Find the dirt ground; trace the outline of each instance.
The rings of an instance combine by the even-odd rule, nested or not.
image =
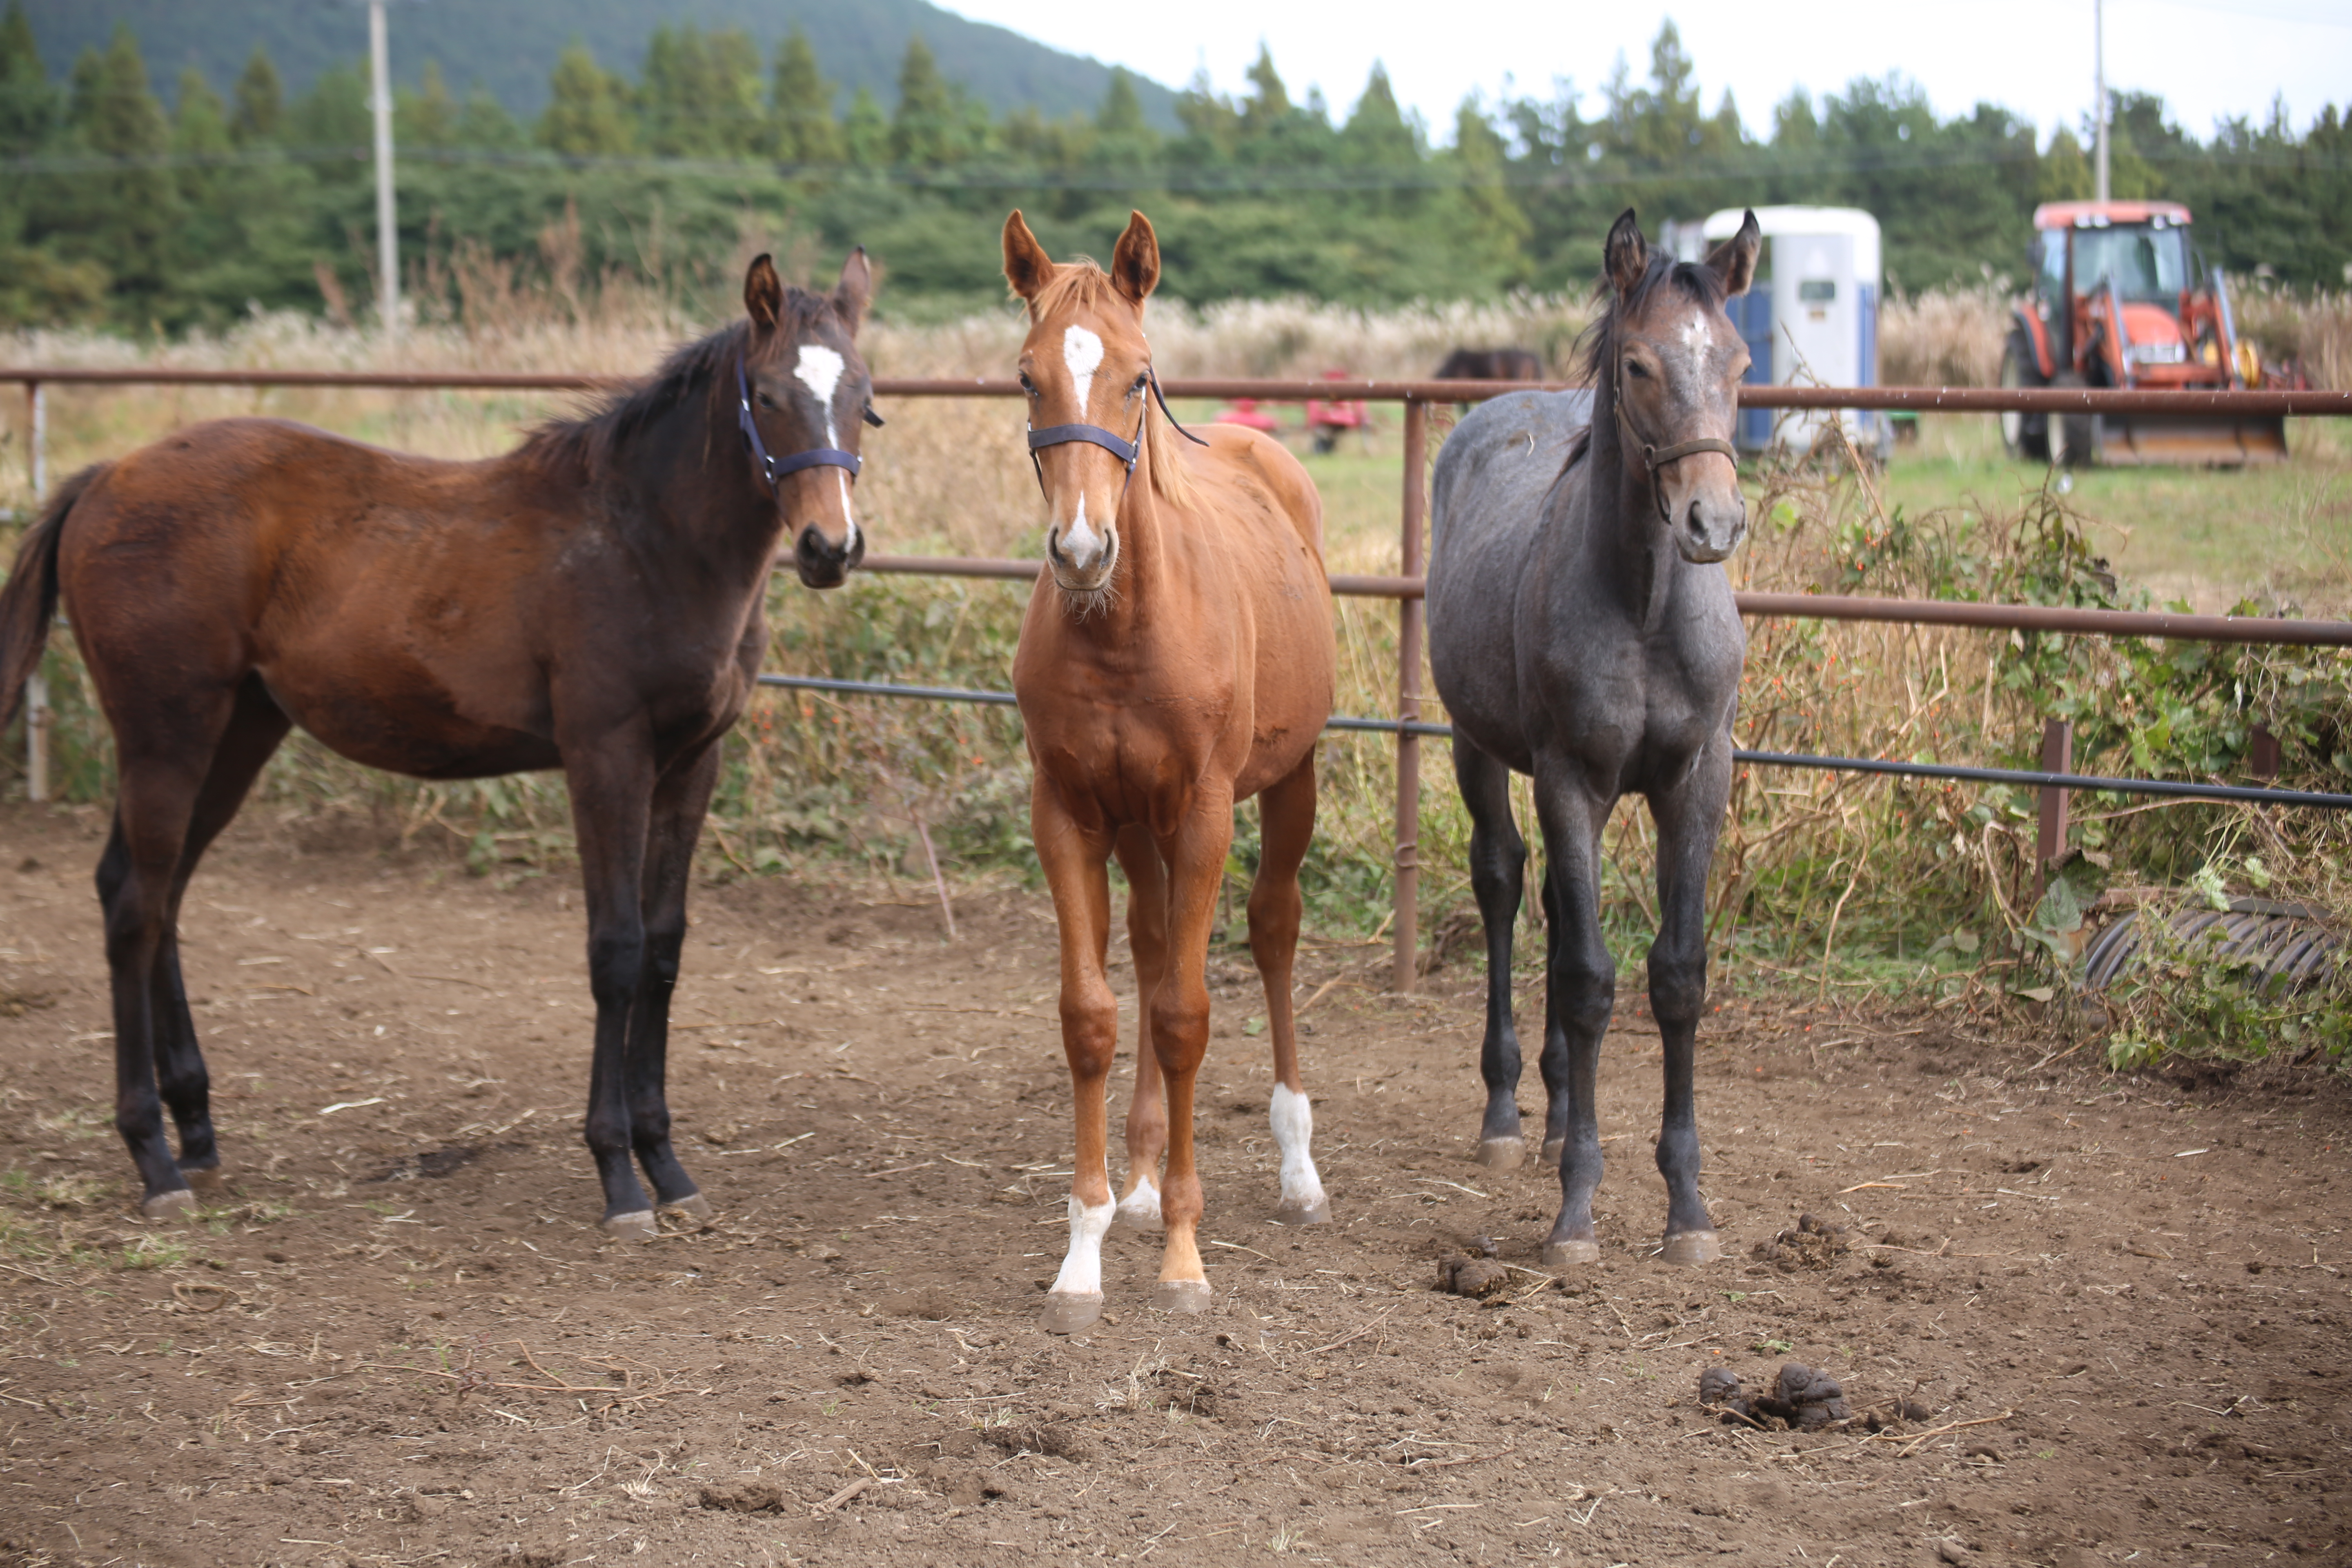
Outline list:
[[[1558,1190],[1531,1168],[1501,1176],[1469,1163],[1480,1103],[1473,977],[1454,969],[1410,1003],[1379,994],[1363,948],[1313,952],[1304,1052],[1333,1226],[1281,1229],[1254,978],[1223,961],[1202,1113],[1213,1310],[1179,1319],[1146,1308],[1157,1240],[1113,1237],[1102,1325],[1066,1341],[1034,1326],[1062,1244],[1070,1125],[1054,1016],[1050,907],[1027,893],[968,898],[950,945],[933,904],[771,879],[698,889],[671,1076],[683,1149],[720,1215],[705,1229],[609,1244],[578,1131],[588,1021],[577,891],[555,876],[507,886],[257,820],[236,827],[193,889],[184,918],[190,989],[211,1061],[231,1191],[195,1225],[140,1223],[110,1110],[106,1005],[93,895],[98,814],[7,806],[0,816],[0,1553],[6,1563],[915,1563],[1087,1560],[1810,1564],[2350,1562],[2345,1086],[2309,1070],[2117,1079],[1942,1017],[1870,1018],[1733,998],[1701,1032],[1701,1122],[1725,1260],[1692,1272],[1651,1261],[1664,1196],[1647,1152],[1659,1093],[1654,1039],[1629,991],[1603,1066],[1603,1263],[1562,1284],[1535,1268]],[[1854,1419],[1823,1432],[1727,1424],[1695,1400],[1700,1373],[1727,1367],[1764,1393],[1787,1360],[1834,1376]],[[1433,1289],[1443,1263],[1487,1251],[1507,1268],[1485,1300]]]

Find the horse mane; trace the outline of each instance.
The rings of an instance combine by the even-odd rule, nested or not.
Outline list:
[[[1676,260],[1661,248],[1652,247],[1643,275],[1630,293],[1621,297],[1606,276],[1595,287],[1593,297],[1602,306],[1600,315],[1579,335],[1573,352],[1573,380],[1594,389],[1591,421],[1570,438],[1562,475],[1588,454],[1604,418],[1609,419],[1612,442],[1616,440],[1614,418],[1619,344],[1624,322],[1643,312],[1654,291],[1670,284],[1682,289],[1688,299],[1704,307],[1721,310],[1729,296],[1720,277],[1710,266]]]
[[[1057,266],[1030,305],[1034,321],[1061,310],[1104,309],[1115,302],[1136,310],[1139,321],[1141,310],[1118,293],[1106,272],[1090,258],[1080,256]],[[1172,505],[1184,505],[1191,500],[1191,486],[1177,443],[1167,419],[1152,417],[1155,397],[1147,390],[1141,442],[1149,458],[1150,484],[1154,492]]]
[[[550,419],[537,426],[526,439],[524,450],[546,464],[572,466],[590,475],[603,474],[655,421],[698,394],[712,405],[733,399],[732,369],[740,356],[749,371],[767,363],[831,307],[829,298],[788,286],[777,328],[767,336],[767,354],[753,352],[754,336],[749,320],[738,320],[697,341],[676,347],[648,379],[605,395],[601,403],[583,416]]]

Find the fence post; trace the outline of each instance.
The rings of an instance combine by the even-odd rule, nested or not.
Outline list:
[[[2045,785],[2040,790],[2034,883],[2037,907],[2047,889],[2050,862],[2063,850],[2067,839],[2069,791]],[[2041,751],[2041,769],[2047,773],[2072,773],[2072,730],[2069,721],[2053,718],[2045,721]]]
[[[48,744],[51,715],[46,682],[37,667],[26,683],[24,706],[26,737],[26,792],[28,800],[37,804],[48,800]],[[27,459],[32,498],[36,512],[46,497],[46,398],[40,382],[27,383]]]
[[[2256,780],[2264,783],[2275,780],[2280,773],[2281,755],[2278,739],[2263,725],[2256,724],[2252,729],[2249,738],[2248,773]]]
[[[1397,741],[1392,988],[1401,994],[1413,991],[1417,977],[1417,912],[1420,736],[1401,730]],[[1404,412],[1401,572],[1407,578],[1423,574],[1423,541],[1426,505],[1427,404],[1408,397]],[[1399,687],[1398,717],[1408,723],[1420,718],[1423,600],[1407,597],[1400,600]]]

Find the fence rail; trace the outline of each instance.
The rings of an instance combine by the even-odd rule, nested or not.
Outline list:
[[[1416,976],[1420,740],[1452,732],[1420,719],[1423,581],[1421,554],[1427,512],[1428,412],[1433,405],[1474,402],[1520,390],[1565,390],[1559,382],[1175,377],[1164,384],[1171,398],[1394,402],[1404,405],[1399,574],[1333,574],[1335,594],[1396,600],[1400,620],[1397,719],[1338,718],[1331,727],[1393,733],[1397,751],[1392,986],[1409,992]],[[1746,592],[1737,596],[1743,615],[2269,645],[2352,647],[2352,623],[2125,612],[2050,606]],[[1756,408],[1911,410],[1922,412],[2145,413],[2352,417],[2352,391],[2155,391],[2082,388],[1741,386],[1740,403]],[[187,385],[474,391],[602,391],[635,384],[641,378],[580,374],[205,369],[169,367],[0,366],[0,382],[26,387],[30,427],[30,468],[36,499],[46,493],[46,386]],[[2352,809],[2352,796],[2179,781],[2110,779],[2071,772],[2072,728],[2054,719],[2046,722],[2039,772],[1759,752],[1735,752],[1746,763],[2017,784],[2040,790],[2036,873],[2064,843],[2069,792],[2086,789]],[[870,555],[864,570],[1004,580],[1035,579],[1041,565],[1030,560]],[[847,693],[1004,704],[1012,694],[763,674],[762,684]],[[1022,390],[1010,378],[882,378],[873,384],[877,397],[1015,397]],[[48,710],[37,676],[27,691],[29,795],[44,797]],[[2276,743],[2258,729],[2253,771],[2275,776]]]

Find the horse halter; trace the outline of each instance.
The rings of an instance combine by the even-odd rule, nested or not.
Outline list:
[[[1670,523],[1664,495],[1656,481],[1659,469],[1684,458],[1707,452],[1720,453],[1737,464],[1738,450],[1729,440],[1717,437],[1698,437],[1659,447],[1638,440],[1638,435],[1625,413],[1622,396],[1612,393],[1612,411],[1627,446],[1638,444],[1661,521]]]
[[[1145,405],[1134,439],[1126,439],[1101,426],[1080,423],[1029,429],[1027,436],[1028,451],[1043,494],[1046,494],[1038,451],[1048,447],[1075,442],[1091,443],[1105,448],[1121,459],[1125,468],[1122,499],[1139,458],[1144,422],[1148,420],[1150,405]],[[1171,412],[1153,369],[1148,367],[1145,374],[1151,392],[1171,426],[1188,440],[1205,447],[1210,444],[1184,428]]]
[[[744,360],[739,356],[737,370],[739,398],[739,428],[772,493],[776,492],[778,480],[783,476],[814,467],[830,466],[845,469],[853,478],[859,474],[863,464],[859,455],[831,447],[810,448],[779,458],[768,452],[754,419]],[[877,428],[886,423],[869,405],[862,412],[865,422]]]

